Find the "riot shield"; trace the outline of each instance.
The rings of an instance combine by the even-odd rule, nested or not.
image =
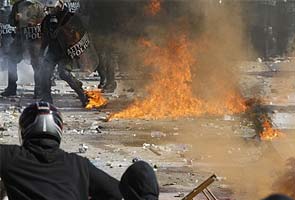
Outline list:
[[[61,47],[62,47],[65,55],[75,63],[78,68],[82,71],[91,73],[98,67],[99,61],[97,54],[93,45],[91,42],[89,35],[85,29],[79,16],[77,15],[72,15],[70,19],[63,25],[58,28],[57,37]]]
[[[25,41],[32,40],[36,40],[41,38],[41,23],[44,17],[44,7],[42,3],[38,1],[32,1],[34,2],[28,1],[24,1],[18,4],[18,12],[15,16],[19,24],[19,27],[17,27],[17,31],[20,31],[21,36],[22,40],[27,40]]]

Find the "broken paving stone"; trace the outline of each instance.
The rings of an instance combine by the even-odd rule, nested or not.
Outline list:
[[[1,135],[6,136],[10,136],[9,132],[3,132],[3,134]]]
[[[173,197],[184,197],[186,195],[182,192],[178,192],[178,194]]]
[[[223,184],[221,184],[217,187],[222,189],[226,189],[230,188],[229,185]]]
[[[130,88],[126,91],[132,93],[135,91],[133,88]]]
[[[144,143],[142,148],[145,149],[147,149],[151,147],[151,145],[152,144]]]
[[[133,158],[132,161],[132,163],[134,163],[141,160],[140,158]]]
[[[88,146],[84,144],[80,144],[79,147],[79,153],[86,153],[88,149]]]
[[[218,180],[216,181],[223,181],[227,180],[227,177],[222,177],[218,176],[216,179]]]
[[[234,121],[234,117],[229,115],[224,115],[224,118],[222,118],[226,121]]]
[[[98,133],[102,133],[101,129],[98,127],[95,129],[97,132]]]
[[[159,138],[166,137],[166,134],[162,132],[158,131],[152,131],[151,133],[151,137],[154,138]]]
[[[175,182],[172,183],[169,183],[163,184],[163,188],[165,186],[170,186],[178,184]]]

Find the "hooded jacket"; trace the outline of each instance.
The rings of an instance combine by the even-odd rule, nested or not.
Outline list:
[[[293,200],[289,197],[284,195],[278,194],[273,194],[264,199],[265,200]]]
[[[147,163],[143,161],[138,161],[129,167],[122,176],[119,187],[122,194],[125,200],[158,200],[159,196],[159,187],[156,176],[152,167]]]
[[[90,196],[96,199],[116,199],[121,200],[121,196],[118,185],[118,181],[97,168],[86,158],[81,157],[75,154],[65,152],[59,148],[59,143],[50,139],[32,139],[25,142],[23,146],[9,145],[0,145],[0,176],[6,188],[9,200],[87,200]]]

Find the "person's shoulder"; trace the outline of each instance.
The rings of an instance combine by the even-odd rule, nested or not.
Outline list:
[[[73,153],[65,152],[65,154],[69,159],[78,161],[79,162],[84,162],[82,163],[86,162],[85,163],[89,161],[88,158],[84,157],[81,156],[76,153]]]
[[[22,146],[16,145],[0,144],[0,151],[1,155],[3,153],[6,155],[10,155],[11,153],[11,155],[16,153],[17,152],[21,151],[22,148],[20,147]]]

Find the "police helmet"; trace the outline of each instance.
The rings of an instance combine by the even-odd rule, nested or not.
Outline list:
[[[19,119],[19,123],[20,141],[22,145],[26,140],[34,138],[38,138],[39,139],[43,138],[47,138],[55,140],[59,143],[61,142],[63,126],[63,122],[61,114],[56,107],[46,102],[38,102],[32,104],[25,108],[21,115]]]
[[[58,7],[62,9],[64,8],[64,1],[62,0],[46,0],[45,3],[45,7],[49,8],[53,8]]]

